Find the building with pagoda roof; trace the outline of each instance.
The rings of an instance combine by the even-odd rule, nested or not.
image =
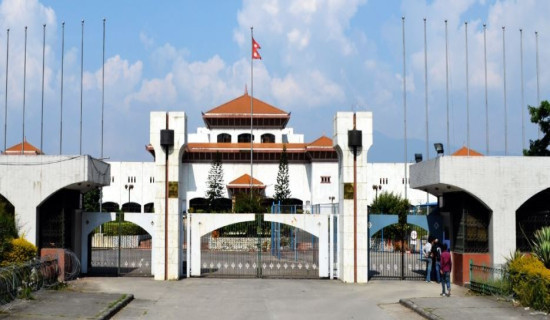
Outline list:
[[[185,127],[185,142],[181,147],[179,162],[178,192],[182,210],[202,211],[206,209],[206,194],[209,171],[216,156],[220,156],[223,170],[224,194],[226,205],[237,193],[249,191],[251,186],[261,192],[265,198],[264,204],[267,205],[273,202],[280,158],[284,148],[287,154],[289,170],[289,187],[291,191],[290,202],[306,213],[312,205],[329,203],[339,197],[338,182],[338,158],[331,138],[324,135],[310,142],[305,141],[303,134],[295,133],[293,128],[287,126],[292,114],[245,93],[238,97],[202,113],[204,125],[191,132]],[[126,212],[153,212],[155,177],[154,170],[154,162],[111,162],[111,185],[103,190],[103,202],[107,212],[124,208]],[[385,191],[403,194],[405,180],[403,176],[402,163],[369,163],[367,166],[369,183],[378,188],[370,191],[369,198],[374,199],[376,193]],[[416,205],[436,200],[427,197],[425,192],[408,188],[408,196],[411,204]],[[155,148],[152,141],[145,149],[155,157]],[[129,198],[128,192],[124,187],[128,184],[134,185]],[[333,128],[326,128],[326,132],[331,132]],[[251,154],[253,163],[251,173]]]

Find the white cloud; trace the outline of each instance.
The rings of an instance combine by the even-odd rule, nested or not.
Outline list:
[[[153,38],[143,32],[140,32],[139,37],[140,40],[144,47],[148,49],[154,46],[155,43]]]
[[[162,108],[168,108],[176,103],[177,99],[177,90],[173,82],[173,76],[171,73],[166,75],[163,79],[159,79],[143,80],[141,87],[138,92],[132,93],[127,96],[124,101],[127,107],[131,107],[135,103],[151,106],[156,106]]]

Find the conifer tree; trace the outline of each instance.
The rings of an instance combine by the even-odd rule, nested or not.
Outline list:
[[[208,175],[206,197],[208,201],[209,208],[213,209],[214,200],[223,197],[224,188],[223,175],[223,171],[221,159],[221,154],[217,151],[214,158]]]
[[[274,199],[282,204],[286,202],[286,200],[290,198],[291,194],[289,187],[288,157],[286,150],[286,145],[283,145],[283,150],[280,158],[277,178],[277,182],[275,186],[275,192]]]

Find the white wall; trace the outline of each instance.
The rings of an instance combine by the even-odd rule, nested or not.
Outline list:
[[[108,162],[111,166],[111,182],[109,187],[103,188],[103,203],[108,202],[114,202],[120,205],[119,207],[128,202],[128,196],[130,196],[130,202],[140,203],[143,212],[145,204],[154,202],[155,183],[154,182],[154,162]],[[130,184],[133,185],[133,189],[129,193],[125,186]]]

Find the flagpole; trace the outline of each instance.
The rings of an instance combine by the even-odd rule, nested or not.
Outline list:
[[[537,107],[541,106],[540,105],[540,95],[539,76],[539,54],[538,35],[538,31],[535,31],[536,49],[536,73],[537,93]],[[538,138],[540,139],[541,133],[540,126],[537,130],[538,134]]]
[[[525,150],[525,127],[524,122],[525,124],[524,105],[524,79],[523,58],[523,35],[521,27],[519,30],[520,32],[520,58],[521,80],[521,104],[520,109],[521,113],[522,129],[522,151]]]
[[[253,27],[250,27],[251,33],[251,53],[250,57],[251,61],[251,87],[250,110],[250,122],[251,120],[250,127],[251,134],[250,141],[250,177],[250,195],[252,199],[253,183],[253,98],[254,94],[253,87],[253,61],[254,59],[253,54],[254,50],[253,45]]]
[[[25,101],[26,91],[26,62],[27,42],[27,26],[25,26],[25,34],[24,55],[24,63],[23,92],[23,121],[22,132],[23,136],[22,141],[22,146],[21,153],[24,154],[25,131],[25,107],[26,99]]]
[[[104,17],[103,22],[103,43],[102,62],[103,60],[102,67],[102,98],[101,121],[101,142],[100,159],[104,159],[103,147],[104,139],[104,96],[105,88],[104,84],[105,72],[105,28],[106,20]],[[100,187],[100,188],[99,211],[102,212],[102,187]]]
[[[445,37],[446,67],[446,113],[447,145],[447,152],[449,155],[450,145],[449,122],[449,74],[448,69],[449,71],[448,62],[448,33],[447,20],[445,20]]]
[[[470,156],[470,132],[469,101],[469,80],[468,53],[468,36],[467,27],[468,23],[466,21],[465,24],[465,39],[466,65],[465,63],[466,69],[466,96],[467,126],[467,155]]]
[[[80,141],[79,154],[82,155],[82,128],[83,106],[83,60],[84,52],[83,54],[84,46],[84,20],[82,20],[81,24],[82,28],[81,33],[82,31],[81,40],[81,71],[80,98]]]
[[[488,102],[488,93],[487,86],[488,88],[487,75],[487,69],[486,38],[486,24],[483,24],[484,34],[484,63],[485,91],[485,102],[486,124],[486,155],[489,155],[489,121]]]
[[[426,25],[426,18],[424,18],[424,51],[425,73],[424,77],[425,83],[425,106],[426,112],[425,116],[426,124],[426,157],[427,161],[430,158],[429,153],[429,118],[428,97],[428,85],[427,64],[427,46]]]
[[[63,20],[62,25],[62,40],[61,57],[61,61],[60,92],[60,146],[59,153],[61,156],[62,152],[62,144],[63,122],[63,87],[64,65],[64,37],[65,23]]]
[[[103,60],[102,69],[102,103],[101,124],[101,147],[100,158],[103,159],[104,155],[103,151],[104,135],[104,98],[105,88],[104,84],[105,72],[105,34],[106,24],[106,20],[104,17],[103,22],[103,45],[102,62]]]
[[[507,89],[506,82],[506,65],[505,44],[505,28],[503,25],[502,30],[502,34],[503,56],[503,87],[504,109],[504,135],[505,151],[505,155],[508,155],[508,144],[507,123],[507,98],[506,93]]]
[[[46,28],[46,24],[43,24],[43,54],[42,75],[42,86],[41,115],[41,132],[40,149],[43,153],[43,123],[44,103],[44,81],[45,61],[45,44]]]
[[[6,150],[7,146],[7,114],[8,104],[7,106],[8,98],[8,79],[9,59],[9,33],[10,29],[8,27],[7,32],[7,37],[6,58],[6,69],[5,90],[5,114],[4,121],[5,119],[4,130],[4,151]]]
[[[404,119],[404,181],[403,179],[404,185],[404,198],[407,199],[407,189],[408,185],[407,180],[407,119],[406,96],[406,62],[405,39],[405,18],[403,15],[402,19],[402,23],[403,57],[403,97]]]

